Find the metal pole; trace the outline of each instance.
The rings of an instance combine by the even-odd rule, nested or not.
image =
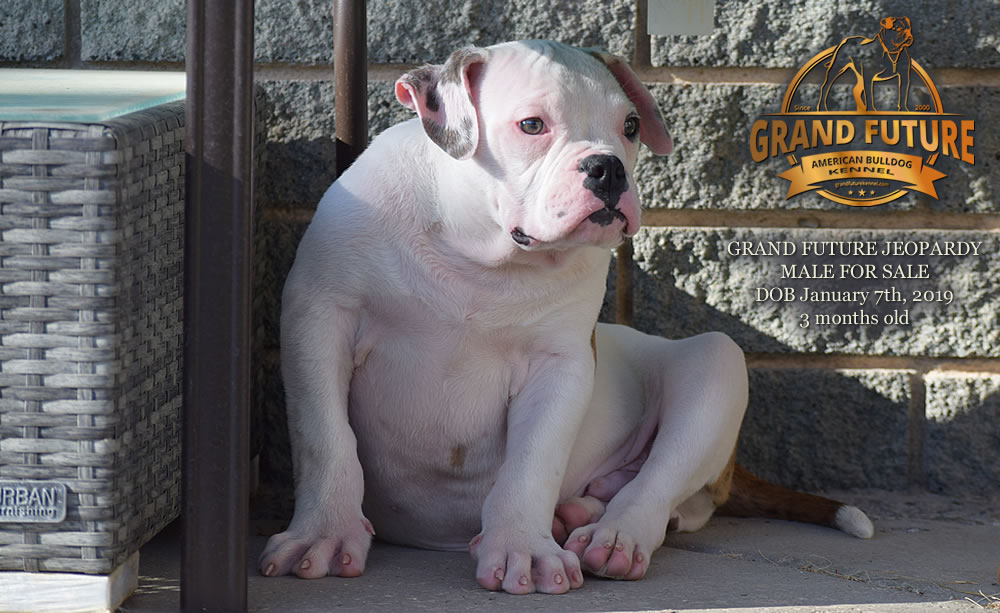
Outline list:
[[[648,33],[648,0],[636,0],[635,27],[635,46],[633,60],[633,66],[637,68],[646,68],[650,67],[651,61],[651,45],[650,36]]]
[[[633,296],[634,288],[633,269],[634,265],[633,256],[633,244],[631,239],[626,239],[616,250],[616,278],[615,289],[616,323],[632,327],[634,309]]]
[[[336,0],[334,10],[334,59],[335,83],[336,175],[342,174],[367,146],[367,77],[366,0]]]
[[[615,292],[616,306],[616,323],[632,326],[634,317],[634,274],[633,245],[630,238],[616,249],[616,288]],[[632,65],[638,69],[648,68],[650,63],[650,39],[647,29],[647,22],[648,4],[647,0],[636,0],[634,53]]]
[[[247,610],[247,556],[249,459],[250,315],[252,244],[253,37],[254,0],[187,0],[187,97],[186,142],[184,415],[183,442],[183,540],[181,562],[181,608],[185,611],[231,612]]]

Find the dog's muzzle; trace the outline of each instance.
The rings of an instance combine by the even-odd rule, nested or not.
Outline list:
[[[583,183],[606,207],[593,213],[587,219],[601,226],[610,225],[616,218],[626,222],[625,216],[617,207],[621,194],[628,190],[627,175],[623,164],[617,156],[604,154],[594,154],[583,159],[578,166],[578,170],[586,175]]]

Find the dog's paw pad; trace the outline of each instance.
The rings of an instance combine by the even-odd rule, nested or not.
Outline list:
[[[342,536],[307,536],[297,531],[291,530],[272,536],[258,560],[258,567],[262,575],[269,577],[293,574],[301,578],[311,579],[332,575],[344,577],[356,577],[363,573],[366,559],[371,540],[370,524],[365,520],[357,522],[356,529],[340,531]]]
[[[582,586],[583,578],[577,557],[570,552],[563,550],[550,540],[531,546],[520,546],[509,544],[496,545],[480,535],[473,539],[475,543],[473,554],[477,559],[477,580],[482,587],[494,591],[502,590],[514,594],[524,594],[534,592],[561,594]]]
[[[556,506],[553,522],[553,537],[558,544],[565,544],[569,534],[581,527],[598,521],[604,513],[605,505],[598,499],[590,496],[570,498]]]
[[[648,556],[626,532],[605,528],[600,528],[593,524],[576,530],[567,540],[566,549],[579,556],[583,569],[595,575],[617,579],[638,579],[645,575]]]
[[[642,552],[637,550],[634,554],[631,567],[627,574],[624,577],[625,580],[638,580],[644,578],[647,568],[646,559]]]

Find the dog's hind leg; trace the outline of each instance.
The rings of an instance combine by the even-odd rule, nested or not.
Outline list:
[[[621,380],[632,380],[636,373],[644,388],[645,410],[657,423],[647,456],[635,477],[623,485],[608,503],[603,515],[597,522],[575,529],[564,546],[580,556],[582,566],[591,573],[614,578],[639,579],[646,573],[651,553],[662,544],[673,510],[707,485],[714,483],[725,473],[734,447],[747,402],[747,374],[742,351],[727,337],[715,332],[677,341],[650,336],[619,326],[600,326],[598,330],[599,370],[607,358],[616,359]],[[617,345],[617,356],[601,345]]]

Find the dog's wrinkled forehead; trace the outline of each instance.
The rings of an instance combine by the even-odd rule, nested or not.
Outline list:
[[[578,92],[582,87],[608,102],[608,96],[626,98],[614,76],[598,55],[591,54],[585,50],[548,40],[529,40],[500,44],[490,48],[492,64],[505,67],[502,71],[487,71],[491,75],[502,74],[504,79],[516,78],[523,83],[534,80],[544,83],[559,84],[562,88],[552,88],[548,91]]]

